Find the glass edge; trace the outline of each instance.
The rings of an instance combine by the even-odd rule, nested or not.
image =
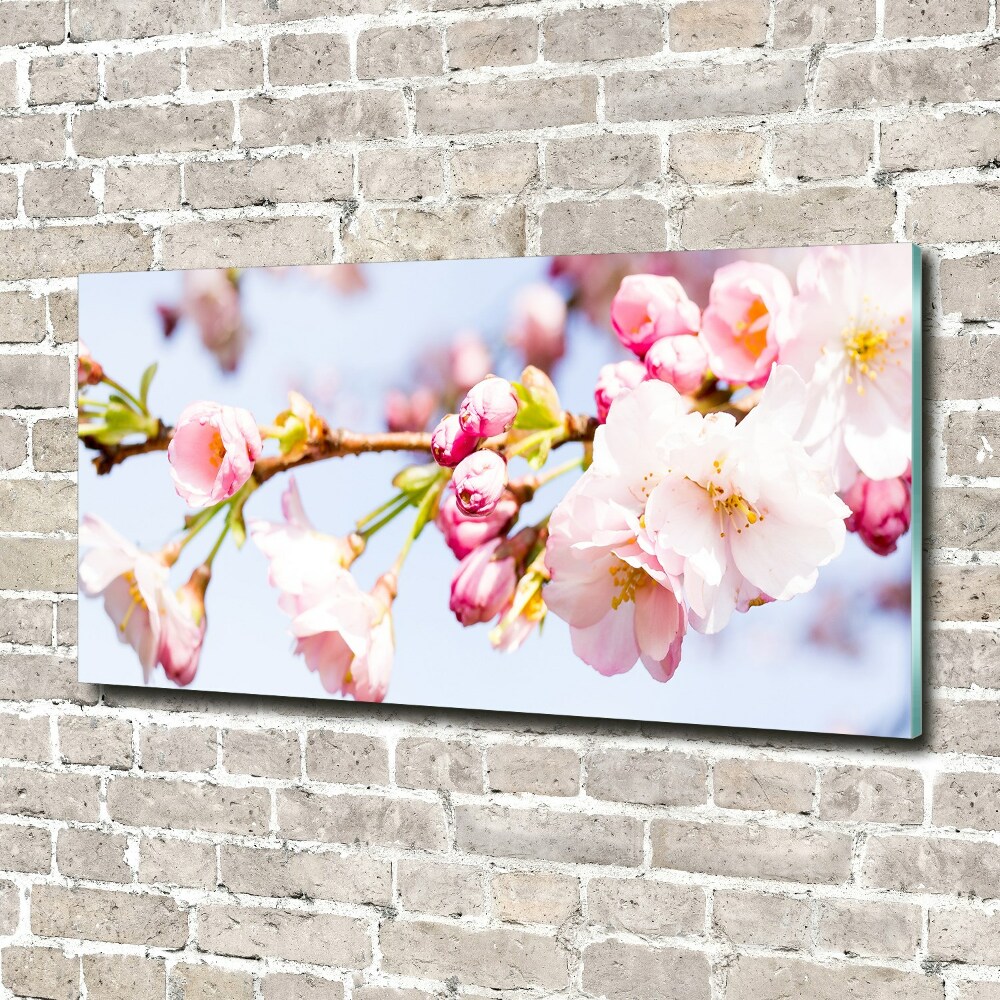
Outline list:
[[[912,243],[912,292],[913,296],[912,347],[912,451],[911,533],[912,569],[911,594],[911,709],[910,738],[922,736],[923,726],[923,499],[924,476],[923,469],[922,341],[923,337],[922,312],[922,259],[920,246]]]

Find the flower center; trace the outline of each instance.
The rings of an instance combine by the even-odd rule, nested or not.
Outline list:
[[[622,604],[633,602],[637,591],[641,589],[650,578],[642,569],[633,567],[619,559],[609,570],[615,590],[611,599],[611,610],[618,610]]]
[[[739,492],[731,487],[727,489],[710,480],[704,487],[709,496],[716,513],[745,522],[742,526],[735,528],[738,534],[742,533],[743,528],[748,528],[757,523],[764,520],[765,514]],[[722,461],[716,460],[713,464],[716,473],[722,473]],[[719,536],[725,538],[725,531],[721,531]]]
[[[909,346],[909,339],[900,340],[896,334],[906,325],[907,317],[901,315],[894,320],[877,315],[856,320],[853,316],[850,324],[843,331],[844,350],[849,362],[846,384],[853,384],[856,378],[874,381],[887,367],[898,350]],[[856,387],[859,394],[864,394],[864,381]],[[894,363],[898,365],[902,362],[897,358]]]
[[[135,610],[138,607],[148,610],[147,606],[140,592],[135,575],[133,571],[127,571],[123,576],[128,584],[129,594],[132,598],[132,602],[128,608],[119,626],[119,630],[124,633]]]
[[[759,358],[767,345],[767,332],[769,324],[769,315],[766,304],[758,297],[753,300],[748,309],[743,320],[738,321],[734,327],[734,336],[743,348],[755,358]]]
[[[220,433],[216,432],[209,444],[208,453],[209,462],[216,471],[220,468],[226,453],[226,450]]]

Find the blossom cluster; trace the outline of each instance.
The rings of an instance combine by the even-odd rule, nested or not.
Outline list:
[[[448,605],[461,627],[489,624],[489,642],[500,651],[515,651],[536,632],[549,612],[566,622],[575,656],[603,675],[622,674],[641,662],[652,678],[664,683],[678,670],[688,633],[716,634],[736,615],[805,595],[854,532],[876,556],[890,555],[911,524],[912,312],[908,258],[895,247],[822,248],[804,254],[794,278],[770,262],[747,258],[712,267],[703,287],[651,270],[617,275],[605,316],[624,356],[595,372],[593,414],[566,412],[551,375],[567,351],[567,314],[594,273],[604,296],[609,271],[588,257],[572,265],[577,288],[568,301],[552,284],[529,285],[513,302],[504,342],[526,366],[515,382],[489,371],[498,354],[466,331],[447,354],[447,379],[387,398],[387,431],[367,435],[332,429],[304,397],[293,391],[288,409],[262,424],[248,410],[208,400],[193,401],[169,428],[148,410],[152,365],[136,395],[128,392],[80,345],[80,392],[106,384],[114,391],[107,403],[81,397],[81,438],[108,470],[133,454],[165,450],[173,487],[190,512],[178,538],[154,554],[141,551],[91,514],[82,523],[81,587],[88,596],[101,596],[120,639],[134,647],[147,680],[157,665],[178,685],[195,679],[206,631],[206,599],[215,555],[226,538],[251,541],[262,551],[297,653],[330,693],[379,702],[388,694],[394,655],[392,614],[407,553],[428,525],[433,525],[457,560],[448,591]],[[397,474],[392,496],[339,537],[319,532],[307,516],[292,470],[305,464],[389,449],[428,457]],[[231,272],[203,272],[185,285],[184,314],[195,319],[224,369],[237,359],[245,325],[234,301],[240,278]],[[406,513],[412,518],[398,557],[366,590],[351,569],[372,536]],[[169,576],[182,551],[216,518],[222,533],[183,586],[173,590]],[[281,522],[244,515],[253,492],[283,474]],[[568,476],[576,477],[547,514],[535,520],[533,500],[542,487]]]

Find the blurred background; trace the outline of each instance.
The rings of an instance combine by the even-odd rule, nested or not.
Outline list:
[[[593,413],[593,388],[600,365],[627,357],[608,326],[608,304],[625,273],[673,273],[702,307],[715,269],[736,259],[766,260],[793,275],[802,251],[781,250],[405,263],[241,271],[236,305],[239,330],[223,343],[204,335],[205,307],[198,288],[225,288],[225,271],[86,275],[80,278],[80,337],[111,377],[134,390],[146,365],[160,364],[149,398],[151,410],[170,423],[187,403],[203,398],[246,407],[264,424],[286,407],[289,388],[302,392],[331,424],[362,431],[431,426],[469,382],[490,371],[516,378],[537,340],[516,336],[524,290],[545,284],[569,304],[564,355],[549,363],[565,407]],[[909,736],[912,707],[909,535],[889,558],[876,557],[852,534],[841,557],[822,570],[815,590],[799,598],[739,615],[716,637],[688,632],[680,668],[668,684],[655,683],[640,665],[625,675],[605,679],[573,655],[566,625],[554,616],[513,655],[491,649],[485,624],[463,630],[448,609],[449,584],[457,563],[435,528],[426,529],[405,565],[394,610],[397,653],[388,703],[891,736]],[[251,541],[239,551],[228,541],[217,559],[207,602],[209,626],[194,689],[331,699],[292,649],[287,622],[267,581],[267,562]],[[172,488],[165,453],[135,457],[99,478],[81,448],[80,504],[144,548],[158,548],[180,528],[186,509]],[[307,466],[295,473],[307,512],[319,531],[344,535],[355,520],[392,496],[391,478],[408,460],[406,455],[368,455]],[[80,680],[127,685],[142,684],[141,669],[130,647],[120,644],[99,600],[80,599]],[[406,514],[376,536],[354,570],[367,586],[394,560],[408,526]],[[250,498],[246,516],[279,521],[283,479],[278,476]],[[566,476],[545,487],[522,512],[521,523],[534,523],[552,508],[572,482]],[[199,537],[173,572],[179,586],[215,537],[211,529]],[[152,683],[172,687],[158,670]]]

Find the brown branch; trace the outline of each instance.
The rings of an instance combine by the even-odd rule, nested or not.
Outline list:
[[[278,473],[327,459],[378,452],[430,452],[431,433],[426,432],[386,432],[366,434],[340,429],[327,428],[320,439],[307,445],[303,450],[289,455],[268,456],[257,461],[253,475],[258,484],[264,483]],[[99,475],[106,475],[118,464],[133,456],[166,450],[173,435],[173,428],[161,423],[158,434],[146,440],[132,444],[104,445],[89,437],[81,438],[85,445],[98,453],[92,460]],[[567,414],[564,435],[555,445],[576,441],[591,441],[598,425],[594,418],[583,414]]]

